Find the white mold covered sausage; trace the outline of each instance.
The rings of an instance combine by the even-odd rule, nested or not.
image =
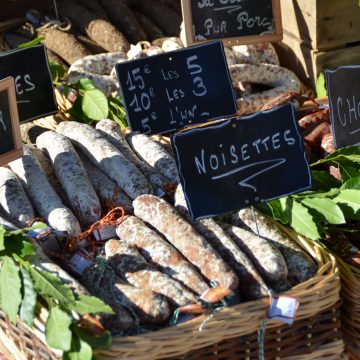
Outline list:
[[[86,226],[90,226],[101,218],[101,206],[97,195],[89,179],[81,161],[73,146],[68,138],[58,133],[52,131],[48,131],[37,137],[36,143],[38,148],[46,152],[50,159],[54,168],[56,175],[62,186],[65,192],[71,207],[78,217],[82,225]]]
[[[24,154],[22,158],[9,163],[12,170],[18,177],[34,207],[40,216],[45,218],[48,222],[50,226],[59,231],[67,234],[72,237],[78,236],[81,232],[80,226],[74,214],[64,205],[59,197],[51,186],[37,159],[26,145],[24,145]]]
[[[59,123],[56,131],[70,138],[73,143],[80,148],[92,163],[100,169],[108,176],[119,185],[119,186],[131,199],[135,199],[139,195],[152,193],[152,188],[150,184],[141,172],[115,147],[92,127],[86,124],[82,124],[72,121]]]
[[[22,227],[26,227],[29,223],[35,216],[33,207],[25,192],[21,183],[14,173],[11,170],[4,167],[0,167],[0,208],[9,218],[9,220],[13,221],[17,226]]]
[[[144,161],[156,169],[172,183],[179,183],[179,177],[177,169],[175,160],[163,147],[153,140],[148,136],[144,134],[133,132],[128,135],[127,139],[135,153]]]

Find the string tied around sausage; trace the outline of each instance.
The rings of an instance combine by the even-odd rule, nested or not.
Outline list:
[[[90,236],[93,232],[102,228],[107,225],[112,226],[116,226],[120,224],[123,220],[125,215],[125,210],[121,207],[116,207],[110,211],[102,218],[96,222],[87,230],[82,233],[78,236],[72,238],[68,238],[66,247],[71,251],[76,251],[78,242]]]

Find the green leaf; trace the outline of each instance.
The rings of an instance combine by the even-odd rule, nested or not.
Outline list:
[[[65,360],[92,360],[92,350],[90,345],[86,342],[77,337],[75,334],[73,334],[70,351],[64,352],[63,355],[62,359]]]
[[[17,316],[20,304],[21,304],[21,282],[19,274],[18,268],[12,258],[5,256],[2,267],[0,271],[0,302],[1,308],[8,317],[13,323],[16,323]]]
[[[286,198],[285,211],[286,215],[289,220],[289,225],[298,233],[313,240],[317,240],[320,239],[320,234],[316,224],[308,209],[300,203],[289,197],[290,198]]]
[[[37,222],[37,223],[30,227],[27,227],[20,229],[9,231],[8,234],[9,236],[16,235],[23,235],[27,233],[32,230],[37,229],[43,229],[48,227],[45,223],[41,222]]]
[[[10,235],[5,238],[5,243],[6,253],[10,255],[12,254],[16,254],[20,256],[20,257],[24,257],[28,256],[35,255],[35,251],[33,246],[29,240],[28,238],[21,234],[17,235],[13,235],[9,234]]]
[[[355,213],[359,211],[360,209],[360,192],[359,190],[355,190],[343,189],[345,190],[341,190],[340,194],[334,198],[332,199],[337,203],[344,204],[352,208]]]
[[[106,305],[103,301],[95,297],[90,296],[86,295],[79,295],[79,299],[75,301],[74,305],[72,306],[72,310],[82,315],[89,314],[96,314],[100,313],[109,314],[114,314],[114,313],[110,306]]]
[[[287,198],[283,198],[281,199],[273,200],[268,203],[271,208],[273,217],[274,219],[279,221],[283,223],[284,224],[288,224],[288,220],[285,213],[281,202],[285,200]]]
[[[358,176],[353,178],[352,178],[343,183],[343,186],[342,184],[341,189],[347,189],[360,190],[360,176]]]
[[[339,163],[337,164],[340,171],[341,177],[343,182],[345,182],[350,179],[355,177],[359,176],[359,168],[352,165],[353,163],[346,161],[348,162],[343,161],[345,162]]]
[[[49,65],[53,81],[56,82],[60,79],[65,75],[65,69],[59,64],[52,61],[49,61]]]
[[[341,182],[334,177],[329,173],[325,171],[321,171],[313,170],[311,172],[313,179],[314,188],[319,191],[328,191],[332,188],[340,187],[341,186]]]
[[[21,44],[17,47],[20,48],[24,48],[40,44],[44,39],[45,41],[45,36],[40,36],[26,43]]]
[[[22,321],[31,327],[33,326],[34,317],[35,309],[37,298],[37,294],[34,288],[33,283],[29,274],[24,268],[20,268],[20,270],[22,281],[22,301],[19,314]]]
[[[75,330],[76,334],[84,341],[89,344],[92,348],[107,348],[111,346],[112,341],[112,337],[110,332],[109,331],[105,331],[103,335],[99,336],[97,336],[79,327],[76,327]]]
[[[316,85],[316,93],[318,98],[325,97],[327,96],[327,92],[325,82],[325,78],[323,73],[320,73],[319,77],[317,78]]]
[[[78,82],[78,88],[82,90],[89,91],[96,89],[96,88],[91,80],[87,78],[81,78]]]
[[[300,200],[304,198],[331,198],[339,194],[341,190],[339,189],[341,188],[333,188],[328,191],[324,192],[311,191],[307,191],[294,195],[292,195],[293,198],[297,200]]]
[[[72,332],[70,328],[72,321],[69,315],[58,307],[56,306],[51,308],[49,312],[49,316],[47,320],[45,329],[46,341],[48,345],[56,349],[59,349],[65,351],[69,351],[71,348],[72,336]]]
[[[62,283],[60,279],[56,276],[52,274],[42,270],[31,267],[30,270],[30,274],[34,282],[34,286],[39,293],[44,296],[52,298],[58,300],[63,304],[67,306],[74,304],[75,300],[72,290],[70,289],[68,285]]]
[[[355,155],[360,155],[360,146],[348,146],[350,147],[345,147],[337,150],[329,155],[323,159],[318,160],[317,162],[311,164],[311,168],[321,164],[327,163],[342,162],[349,156],[351,157]]]
[[[127,115],[125,109],[122,99],[118,96],[119,97],[108,99],[109,105],[109,118],[113,120],[119,125],[120,125],[121,129],[124,129],[128,127],[127,119]]]
[[[6,228],[5,230],[4,226],[0,225],[0,251],[1,251],[5,250],[5,246],[4,241],[6,232]]]
[[[70,115],[74,117],[79,121],[86,124],[91,124],[95,121],[86,116],[83,112],[82,107],[82,98],[80,95],[75,101],[72,107],[66,111],[70,114]]]
[[[101,91],[97,89],[87,90],[84,94],[82,100],[82,109],[85,115],[89,118],[93,120],[100,120],[108,117],[109,110],[108,105],[108,101],[105,95]]]
[[[329,222],[331,224],[342,224],[346,223],[346,221],[340,207],[335,203],[329,199],[323,198],[305,198],[301,200],[301,204],[302,204],[316,212],[316,215],[320,220]]]
[[[344,215],[347,220],[351,220],[360,221],[360,212],[356,212],[350,207],[343,203],[340,203],[338,204],[342,211]]]

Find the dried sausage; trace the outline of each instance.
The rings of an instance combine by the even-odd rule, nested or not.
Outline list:
[[[118,240],[110,240],[106,242],[105,247],[106,258],[108,259],[110,264],[118,275],[123,278],[131,284],[141,289],[148,289],[165,296],[168,301],[176,308],[177,307],[196,302],[196,296],[178,282],[165,274],[164,274],[151,265],[147,263],[134,246]]]
[[[101,206],[97,195],[89,179],[81,161],[73,146],[68,138],[60,134],[53,131],[48,131],[39,136],[36,142],[38,148],[47,153],[51,160],[57,177],[61,184],[69,201],[71,207],[76,214],[81,223],[85,226],[89,226],[99,220],[101,215]]]
[[[170,244],[138,218],[134,216],[126,216],[124,220],[118,227],[116,231],[119,238],[132,245],[136,246],[147,261],[160,269],[160,271],[177,280],[198,295],[199,295],[210,288],[192,264],[191,264]]]
[[[215,250],[202,236],[198,234],[190,224],[184,220],[172,206],[164,200],[152,195],[141,195],[133,201],[134,214],[144,221],[146,221],[166,237],[168,241],[174,245],[188,260],[198,267],[202,274],[209,280],[215,280],[221,285],[235,291],[239,284],[239,280],[235,273],[230,268],[221,258]]]
[[[138,169],[117,149],[92,127],[86,124],[82,124],[72,121],[59,123],[56,131],[70,138],[75,145],[79,147],[94,165],[98,167],[108,176],[119,185],[119,186],[129,197],[133,199],[142,194],[147,194],[152,193],[152,187]]]
[[[82,232],[79,224],[73,213],[64,205],[59,197],[49,183],[45,174],[42,169],[40,164],[30,149],[30,148],[24,145],[24,156],[20,159],[14,161],[8,164],[12,170],[18,177],[34,207],[40,216],[46,218],[50,226],[57,230],[65,233],[70,236],[77,236]]]

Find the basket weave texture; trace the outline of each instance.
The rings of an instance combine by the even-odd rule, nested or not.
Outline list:
[[[360,270],[347,264],[340,259],[337,259],[339,266],[341,281],[341,296],[343,303],[341,308],[342,314],[343,332],[344,340],[349,352],[352,356],[353,359],[360,359]]]
[[[257,332],[266,316],[269,298],[237,305],[213,314],[199,317],[188,322],[157,331],[135,336],[113,338],[113,345],[107,349],[98,349],[96,353],[97,359],[125,359],[148,360],[152,359],[193,360],[208,360],[257,359],[259,346]],[[314,277],[283,294],[297,298],[300,305],[293,325],[289,326],[273,320],[267,322],[265,338],[263,344],[266,359],[302,359],[341,359],[344,348],[342,339],[339,306],[340,279],[336,259],[327,253],[320,247],[299,237],[301,244],[319,264],[319,270]],[[6,349],[10,359],[21,359],[54,360],[60,358],[39,339],[43,337],[44,322],[37,318],[35,333],[19,321],[15,327],[0,312],[0,348]],[[202,331],[198,331],[202,324]]]

